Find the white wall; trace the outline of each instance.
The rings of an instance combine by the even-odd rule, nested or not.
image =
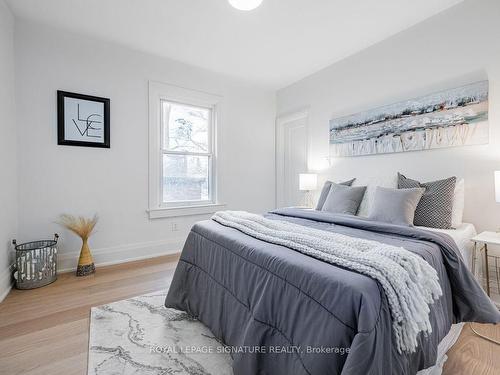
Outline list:
[[[26,240],[49,236],[54,232],[62,233],[60,268],[74,267],[80,244],[73,235],[63,230],[54,222],[61,213],[90,215],[96,211],[100,217],[97,232],[90,242],[97,263],[101,263],[171,251],[179,251],[185,235],[194,222],[208,216],[149,220],[146,211],[148,207],[148,79],[222,95],[222,116],[220,127],[218,171],[220,201],[229,208],[263,212],[274,206],[274,137],[275,93],[248,86],[232,79],[173,61],[156,57],[111,44],[21,21],[16,25],[16,65],[19,136],[19,238]],[[111,149],[58,146],[56,131],[56,93],[58,89],[111,98]],[[171,222],[178,222],[179,232],[172,232]]]
[[[500,169],[500,0],[466,0],[465,2],[391,38],[346,59],[279,91],[277,95],[277,114],[283,114],[309,107],[309,168],[313,170],[324,169],[329,150],[328,137],[328,123],[330,119],[402,100],[488,78],[490,82],[490,145],[484,145],[406,153],[348,158],[339,158],[332,161],[332,167],[323,171],[323,177],[342,178],[361,176],[394,175],[399,170],[411,177],[428,179],[458,175],[466,178],[466,197],[465,220],[474,223],[479,230],[500,228],[500,204],[495,204],[493,177],[493,171]]]
[[[10,244],[16,233],[17,225],[17,184],[16,161],[16,134],[15,111],[14,64],[14,18],[3,0],[0,0],[0,186],[0,301],[4,298],[10,287]]]

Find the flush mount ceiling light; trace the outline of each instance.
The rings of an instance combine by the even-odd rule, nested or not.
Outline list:
[[[247,11],[252,10],[256,8],[261,4],[263,0],[228,0],[229,3],[235,8],[239,10]]]

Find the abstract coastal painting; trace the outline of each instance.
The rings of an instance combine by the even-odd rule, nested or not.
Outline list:
[[[483,81],[436,93],[415,99],[409,100],[348,116],[336,119],[330,120],[330,156],[335,157],[344,157],[401,152],[425,150],[439,148],[481,144],[487,144],[489,140],[488,111],[488,81]]]

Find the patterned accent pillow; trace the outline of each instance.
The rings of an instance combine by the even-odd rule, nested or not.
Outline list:
[[[415,188],[420,187],[425,188],[425,192],[419,202],[415,212],[414,225],[442,229],[452,229],[452,223],[453,201],[456,182],[456,177],[452,177],[442,180],[423,183],[410,179],[398,172],[398,188],[401,189]]]
[[[323,207],[329,193],[332,185],[332,181],[327,180],[324,184],[317,203],[316,210],[320,210],[321,211]],[[338,184],[346,186],[351,186],[355,180],[357,178],[352,179]]]

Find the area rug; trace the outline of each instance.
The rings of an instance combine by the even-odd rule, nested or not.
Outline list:
[[[167,291],[160,291],[92,308],[91,312],[88,365],[88,375],[233,375],[231,364],[230,350],[217,340],[206,326],[184,312],[163,307]],[[444,364],[447,358],[445,354],[459,337],[463,324],[454,324],[449,334],[443,339],[438,348],[438,364],[430,369],[420,371],[417,375],[440,375]]]
[[[178,375],[232,375],[231,358],[226,349],[204,325],[184,312],[164,307],[166,290],[92,308],[91,313],[89,346],[88,375]]]

